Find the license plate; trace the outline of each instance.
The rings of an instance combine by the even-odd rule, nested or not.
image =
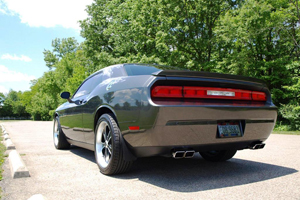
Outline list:
[[[221,122],[223,123],[218,123],[218,133],[219,137],[223,138],[226,137],[240,137],[242,136],[242,132],[240,127],[240,123],[238,122]]]

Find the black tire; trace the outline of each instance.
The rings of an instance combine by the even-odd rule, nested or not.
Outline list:
[[[96,162],[100,170],[100,172],[106,175],[110,175],[123,173],[127,171],[132,167],[133,161],[125,161],[123,157],[122,145],[124,145],[120,139],[121,135],[119,128],[116,122],[111,114],[103,114],[99,119],[95,131],[95,139],[94,143],[95,147],[95,156]]]
[[[60,126],[58,115],[57,118],[56,116],[54,120],[53,133],[53,139],[54,145],[56,149],[69,149],[70,147],[70,145],[66,139],[66,138],[61,128],[61,124]]]
[[[203,152],[199,152],[202,157],[206,160],[214,162],[225,161],[230,159],[236,154],[237,150],[224,150],[222,151],[215,151]]]

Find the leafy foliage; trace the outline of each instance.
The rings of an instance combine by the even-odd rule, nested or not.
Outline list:
[[[12,90],[11,89],[7,95],[0,93],[0,100],[1,98],[0,106],[1,104],[0,112],[0,116],[3,117],[7,116],[16,117],[28,117],[29,115],[25,110],[25,106],[21,101],[22,96],[22,92],[17,92]]]
[[[52,67],[56,67],[55,64],[56,64],[65,56],[70,53],[75,52],[79,44],[78,43],[75,39],[76,38],[67,38],[61,39],[57,38],[52,41],[52,45],[53,49],[52,51],[48,50],[44,50],[44,61],[46,62],[46,66],[50,68],[48,69],[52,69]]]
[[[55,68],[55,69],[44,73],[42,77],[32,82],[31,90],[23,93],[21,103],[26,106],[26,111],[31,114],[32,118],[35,120],[50,120],[54,114],[54,110],[58,107],[58,105],[66,102],[60,98],[60,92],[67,91],[74,93],[80,84],[89,74],[85,68],[89,63],[80,46],[74,38],[69,38],[60,40],[56,39],[52,42],[53,50],[44,50],[45,62],[50,69]]]
[[[213,30],[214,30],[221,16],[227,11],[236,7],[240,1],[222,1],[188,0],[184,1],[178,0],[159,0],[122,1],[116,0],[111,1],[97,0],[90,6],[88,6],[87,11],[90,17],[85,20],[81,21],[82,36],[86,38],[85,42],[87,55],[93,60],[95,64],[102,66],[107,66],[107,64],[112,64],[126,62],[152,62],[171,65],[199,70],[210,70],[213,66],[211,62],[213,53],[218,47],[216,43],[216,35]]]

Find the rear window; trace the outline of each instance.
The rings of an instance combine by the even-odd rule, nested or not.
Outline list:
[[[124,65],[124,67],[128,75],[129,76],[146,75],[150,75],[155,72],[160,71],[161,71],[161,69],[157,69],[157,68],[151,66],[135,65]]]

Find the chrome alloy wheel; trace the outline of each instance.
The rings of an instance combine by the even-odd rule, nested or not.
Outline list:
[[[58,122],[55,118],[54,125],[53,133],[54,145],[57,146],[58,146],[59,140],[59,129]]]
[[[104,168],[107,167],[111,159],[112,155],[112,135],[111,130],[109,125],[106,121],[102,121],[99,125],[97,130],[96,139],[96,146],[95,150],[96,152],[96,159],[99,165]]]

